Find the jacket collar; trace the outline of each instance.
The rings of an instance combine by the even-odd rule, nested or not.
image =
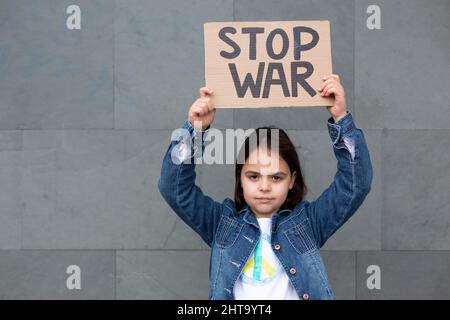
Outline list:
[[[239,215],[243,214],[243,220],[247,223],[253,225],[259,229],[259,225],[256,216],[252,211],[248,204],[245,204],[243,208],[238,213]],[[272,232],[276,231],[278,225],[278,221],[281,221],[292,212],[292,210],[284,207],[283,205],[276,213],[272,215]]]

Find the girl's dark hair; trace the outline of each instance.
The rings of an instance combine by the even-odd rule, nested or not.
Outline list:
[[[293,209],[297,203],[302,201],[307,192],[307,188],[304,181],[297,153],[295,147],[284,130],[273,126],[267,126],[255,129],[246,139],[239,152],[238,158],[240,161],[236,160],[235,169],[235,203],[237,211],[240,211],[246,203],[244,198],[241,180],[241,175],[243,164],[248,158],[252,151],[259,147],[261,142],[264,142],[263,146],[270,150],[272,143],[272,130],[278,130],[278,136],[274,132],[274,137],[278,137],[279,156],[288,164],[291,174],[295,171],[296,173],[296,178],[292,189],[289,190],[286,200],[282,207],[283,208]]]

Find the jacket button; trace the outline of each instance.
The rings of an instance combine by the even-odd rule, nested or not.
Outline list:
[[[296,274],[296,269],[295,268],[291,268],[290,271],[291,274],[294,275]]]
[[[281,246],[278,244],[277,243],[274,247],[275,250],[278,251],[280,250]]]
[[[306,292],[304,295],[303,293],[303,299],[305,300],[309,300],[309,296]]]

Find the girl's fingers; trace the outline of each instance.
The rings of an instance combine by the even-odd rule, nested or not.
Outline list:
[[[327,80],[322,83],[318,90],[319,92],[323,90],[325,86],[330,84],[332,83],[336,83],[335,79],[333,78],[331,78]]]
[[[208,108],[209,111],[213,111],[215,109],[210,98],[208,97],[206,98],[199,98],[199,103],[200,101],[201,105],[207,108]]]
[[[327,96],[329,91],[331,90],[329,89],[335,88],[335,84],[334,83],[330,83],[332,84],[329,84],[326,86],[325,87],[322,91],[321,95],[323,96]]]
[[[210,111],[210,109],[208,105],[204,103],[198,103],[193,107],[193,111],[201,116],[208,114]]]
[[[198,102],[197,100],[197,105],[201,107],[207,107],[207,102],[201,99],[200,98]]]
[[[215,108],[210,99],[208,99],[207,104],[208,110],[211,111],[215,111]]]
[[[325,96],[329,96],[331,94],[335,94],[336,96],[336,88],[334,87],[329,88],[326,92],[325,95]]]
[[[325,89],[323,93],[322,92],[322,96],[325,96],[326,97],[330,95],[330,93],[332,93],[334,89],[334,87],[330,87],[326,89]]]
[[[202,97],[203,98],[208,96],[209,95],[213,94],[213,91],[210,89],[206,87],[202,87],[201,89],[200,87],[200,97]]]
[[[192,110],[194,113],[195,114],[200,116],[204,115],[204,110],[201,106],[197,105],[195,105]]]
[[[197,105],[204,109],[205,113],[213,111],[215,109],[210,100],[211,99],[205,98],[200,98],[204,100],[199,100],[197,103]]]
[[[343,91],[338,88],[334,87],[331,87],[331,88],[327,90],[327,92],[325,96],[329,96],[330,94],[334,94],[335,97],[341,96],[342,95],[343,97]]]
[[[323,97],[323,93],[326,93],[325,90],[331,87],[334,87],[335,89],[335,94],[344,94],[344,90],[341,84],[336,82],[332,82],[324,88],[323,87],[322,94]]]

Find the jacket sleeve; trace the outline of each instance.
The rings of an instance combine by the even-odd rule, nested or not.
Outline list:
[[[314,201],[310,203],[306,211],[312,227],[319,248],[323,246],[328,239],[351,217],[360,206],[370,191],[371,187],[373,172],[368,148],[362,130],[355,127],[352,116],[348,111],[345,117],[334,123],[333,118],[329,118],[327,122],[329,133],[333,143],[333,150],[337,160],[337,172],[331,185]]]
[[[204,131],[198,131],[193,128],[188,121],[185,121],[181,129],[176,130],[172,135],[171,141],[167,150],[164,156],[160,176],[158,183],[158,189],[165,200],[178,216],[190,227],[211,247],[215,233],[222,211],[224,205],[214,201],[211,197],[204,195],[202,191],[195,183],[196,176],[195,167],[195,157],[199,151],[204,149],[203,140],[206,133],[209,127]]]

